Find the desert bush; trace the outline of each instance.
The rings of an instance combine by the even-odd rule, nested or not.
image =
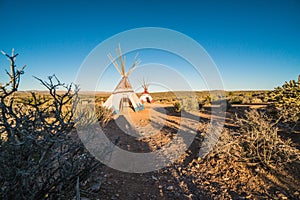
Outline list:
[[[77,106],[75,115],[76,119],[76,126],[79,127],[86,127],[95,124],[100,123],[100,125],[104,127],[104,126],[108,125],[106,124],[113,119],[113,113],[112,109],[98,105],[94,103],[89,103],[91,104],[79,104],[79,106]]]
[[[95,105],[91,104],[84,105],[80,104],[79,105],[76,110],[75,114],[74,114],[76,119],[75,123],[76,127],[86,127],[94,124],[98,122],[98,119],[95,111],[94,110]]]
[[[209,191],[212,191],[215,186],[218,190],[222,188],[226,189],[220,192],[226,194],[227,191],[233,191],[244,199],[262,199],[260,198],[278,199],[280,193],[285,194],[290,199],[297,199],[298,194],[297,189],[298,180],[285,182],[280,179],[284,176],[289,177],[290,174],[295,174],[295,172],[290,171],[290,168],[294,170],[295,162],[299,161],[299,151],[289,145],[275,147],[274,153],[277,149],[280,153],[274,155],[274,159],[279,158],[279,162],[270,162],[272,170],[270,170],[270,166],[262,164],[256,150],[258,148],[252,148],[252,151],[244,146],[244,141],[257,141],[254,139],[250,140],[247,135],[247,133],[234,132],[237,130],[227,129],[223,129],[221,135],[217,133],[221,130],[217,130],[218,126],[213,127],[208,123],[204,123],[200,128],[200,131],[203,138],[200,150],[199,155],[206,158],[200,159],[200,158],[193,160],[190,166],[196,166],[193,170],[198,172],[198,177],[203,177],[203,183],[207,180],[211,181],[209,185]],[[261,145],[259,146],[260,152],[263,152],[263,149],[269,149],[274,145],[269,145],[270,148],[266,148]],[[274,187],[278,188],[278,193],[273,193],[273,189]],[[228,200],[232,198],[231,194],[228,194],[228,197],[222,197]],[[202,154],[210,150],[207,156]],[[258,140],[263,143],[260,135]],[[214,146],[215,140],[218,143]],[[254,142],[250,142],[248,143],[257,144]],[[288,160],[283,160],[284,158],[288,158]],[[283,153],[287,153],[287,155],[283,155]],[[204,131],[201,130],[204,126]],[[275,180],[276,182],[270,181],[271,180]],[[248,118],[242,118],[246,120]],[[288,164],[288,162],[294,162]]]
[[[261,98],[253,97],[250,102],[251,103],[262,103],[263,101]]]
[[[287,123],[285,122],[291,123],[295,126],[300,119],[300,88],[299,81],[297,82],[294,80],[290,80],[292,81],[286,82],[280,87],[275,88],[275,89],[268,94],[268,101],[271,102],[272,107],[276,109],[278,119],[280,117],[282,122]]]
[[[106,126],[113,118],[113,114],[111,113],[113,113],[112,109],[102,106],[100,106],[96,108],[96,115],[97,119],[100,123],[102,126]]]
[[[200,100],[198,100],[198,109],[201,110],[202,110],[205,104],[205,102]]]
[[[232,96],[229,98],[229,102],[232,104],[242,104],[243,102],[243,97],[239,96]]]
[[[5,54],[10,61],[10,72],[7,72],[9,79],[8,83],[0,85],[0,132],[1,136],[0,145],[0,199],[72,199],[75,195],[75,186],[77,180],[84,181],[87,177],[99,164],[85,149],[83,145],[77,136],[74,129],[74,113],[77,105],[78,87],[72,84],[68,85],[62,83],[54,76],[50,76],[46,82],[38,78],[40,83],[48,89],[49,93],[49,97],[45,97],[32,92],[30,97],[20,99],[16,99],[16,92],[18,89],[21,75],[24,73],[23,68],[18,70],[15,64],[17,54],[15,55],[13,51],[11,55]],[[77,195],[81,192],[77,190]]]
[[[203,158],[206,154],[208,159],[212,158],[213,157],[219,157],[230,156],[234,154],[229,150],[235,146],[231,144],[238,142],[230,135],[228,131],[218,124],[204,123],[199,131],[203,134],[201,134],[202,141],[201,148],[199,154]]]
[[[209,158],[219,158],[226,159],[227,163],[236,162],[242,162],[249,166],[259,166],[267,169],[271,168],[275,170],[287,164],[295,161],[299,162],[300,158],[300,152],[297,148],[293,147],[290,140],[283,140],[278,134],[277,122],[270,118],[265,114],[253,109],[246,112],[244,117],[237,117],[236,122],[239,127],[239,131],[234,133],[230,132],[226,129],[223,130],[221,135],[214,135],[216,131],[209,131],[205,130],[206,134],[204,138],[209,138],[209,144],[213,141],[218,140],[217,144],[209,154]],[[206,144],[204,139],[203,144],[205,149]],[[207,125],[207,129],[211,129],[209,125]]]
[[[210,103],[214,100],[213,99],[211,95],[207,95],[205,98],[204,103],[207,105],[212,104]]]
[[[197,98],[189,97],[184,97],[186,98],[181,98],[178,102],[177,100],[174,104],[173,103],[175,112],[181,112],[182,110],[187,111],[195,111],[199,110],[199,104]]]
[[[239,132],[240,133],[239,142],[240,149],[241,151],[239,157],[248,164],[253,165],[260,165],[267,168],[275,168],[281,165],[289,163],[300,158],[299,150],[291,146],[291,140],[283,140],[278,134],[277,120],[276,122],[265,114],[253,109],[254,110],[246,111],[244,118],[237,118],[237,125],[240,127]]]
[[[174,111],[177,112],[181,112],[182,108],[182,106],[180,102],[178,101],[173,104],[174,106]]]

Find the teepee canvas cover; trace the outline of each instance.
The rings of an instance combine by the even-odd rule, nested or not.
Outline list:
[[[148,103],[153,103],[154,101],[154,100],[151,96],[148,91],[149,86],[149,82],[148,84],[143,78],[142,86],[144,90],[144,93],[143,91],[141,98],[140,96],[140,101],[143,103],[147,102]]]
[[[108,56],[122,77],[121,81],[119,83],[115,89],[112,94],[106,101],[103,105],[104,106],[113,109],[114,113],[118,113],[125,107],[130,107],[135,111],[143,110],[144,108],[143,104],[142,104],[137,96],[134,92],[128,78],[129,75],[140,62],[139,60],[136,60],[136,56],[132,65],[132,66],[127,73],[125,71],[126,57],[122,55],[121,49],[119,44],[119,48],[117,49],[118,59],[120,66],[118,64],[116,60],[109,54]]]

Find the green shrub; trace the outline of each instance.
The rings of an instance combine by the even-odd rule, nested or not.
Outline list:
[[[300,87],[299,82],[294,81],[296,80],[292,80],[288,82],[286,82],[280,87],[275,88],[275,90],[274,90],[268,94],[268,101],[272,103],[270,104],[275,108],[277,113],[277,117],[281,119],[282,122],[287,122],[291,123],[295,125],[299,122],[300,118]]]
[[[190,97],[187,97],[180,99],[180,101],[178,101],[173,104],[174,106],[175,113],[176,112],[181,112],[182,110],[187,111],[198,111],[199,109],[199,104],[197,98]]]
[[[86,127],[97,123],[98,122],[98,118],[96,113],[94,109],[95,109],[93,104],[84,104],[86,105],[81,105],[77,106],[75,115],[76,119],[75,125],[77,126],[75,127]]]
[[[233,96],[229,98],[229,103],[234,104],[242,104],[243,102],[243,97],[239,96]]]
[[[208,95],[206,96],[204,102],[205,100],[205,104],[211,104],[211,103],[213,99],[210,95]]]
[[[174,111],[177,112],[181,112],[182,108],[182,106],[180,102],[178,101],[173,104],[174,106]]]

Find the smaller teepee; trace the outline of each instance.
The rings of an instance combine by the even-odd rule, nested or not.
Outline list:
[[[140,99],[141,102],[143,103],[147,102],[148,103],[153,103],[154,101],[154,100],[151,96],[148,90],[150,84],[148,83],[143,79],[142,86],[144,90],[144,91],[141,96]]]
[[[138,55],[136,55],[132,65],[128,72],[125,72],[126,57],[122,56],[122,52],[119,44],[119,48],[117,50],[119,65],[118,63],[112,56],[111,54],[108,54],[108,56],[111,61],[120,74],[122,78],[118,85],[116,87],[112,94],[106,101],[103,105],[104,106],[113,109],[114,113],[118,113],[121,111],[126,107],[130,107],[135,111],[143,110],[145,108],[144,107],[135,93],[128,79],[128,77],[130,74],[134,69],[140,62],[140,61],[136,59]]]

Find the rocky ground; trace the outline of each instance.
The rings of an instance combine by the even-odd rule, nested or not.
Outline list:
[[[176,152],[179,149],[184,149],[187,141],[183,142],[178,139],[178,130],[183,129],[193,136],[193,140],[188,149],[178,156],[176,153],[170,159],[176,158],[173,162],[162,168],[153,171],[142,173],[133,173],[123,172],[103,165],[96,170],[85,183],[81,184],[81,197],[88,199],[300,199],[300,167],[299,163],[293,164],[275,172],[271,170],[267,171],[262,168],[248,166],[240,162],[231,162],[221,157],[210,155],[203,158],[199,158],[198,153],[203,140],[203,134],[207,125],[213,114],[208,109],[204,110],[200,113],[186,116],[173,112],[170,105],[152,105],[148,104],[145,110],[137,113],[134,113],[129,110],[118,116],[103,129],[106,135],[111,141],[115,141],[119,148],[132,152],[141,153],[147,153],[159,150],[168,147],[168,153]],[[236,127],[234,124],[233,115],[237,112],[241,112],[244,108],[232,108],[227,112],[225,126],[229,134],[234,134]],[[197,131],[195,132],[188,130],[188,127],[196,127]],[[172,146],[169,142],[174,141],[179,141]]]

